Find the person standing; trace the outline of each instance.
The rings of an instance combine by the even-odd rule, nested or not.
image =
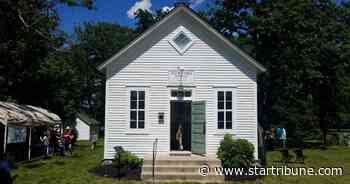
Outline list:
[[[48,157],[49,149],[49,140],[47,134],[46,136],[46,132],[44,132],[44,133],[41,137],[40,135],[40,139],[42,147],[42,151],[44,158],[47,158]]]
[[[71,127],[67,127],[65,131],[64,132],[63,139],[64,137],[65,146],[65,150],[68,150],[72,156],[72,144],[74,136],[70,128]]]
[[[281,136],[282,144],[283,148],[286,148],[287,137],[285,128],[282,128],[281,131]]]
[[[176,140],[178,141],[179,145],[179,150],[182,151],[183,149],[182,138],[183,140],[183,132],[182,125],[180,124],[177,132],[176,133]]]
[[[94,131],[93,131],[90,137],[91,146],[91,150],[95,150],[96,146],[97,138],[97,133]]]

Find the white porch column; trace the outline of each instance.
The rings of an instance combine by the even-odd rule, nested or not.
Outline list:
[[[4,140],[3,149],[3,153],[6,153],[7,141],[7,122],[5,122],[4,131]]]
[[[28,160],[31,160],[31,143],[32,139],[31,141],[32,137],[32,127],[29,127],[29,136],[28,151]]]

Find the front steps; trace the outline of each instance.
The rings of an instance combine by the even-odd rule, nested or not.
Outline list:
[[[216,176],[214,172],[208,174],[208,176],[204,176],[200,175],[199,170],[203,165],[207,165],[211,168],[220,167],[221,163],[219,159],[205,157],[191,154],[186,152],[172,152],[168,154],[159,154],[156,159],[155,166],[155,181],[189,181],[205,183],[206,182],[217,182],[219,183],[224,182],[224,176]],[[152,181],[152,155],[149,155],[144,158],[144,162],[142,170],[142,179],[145,181]]]

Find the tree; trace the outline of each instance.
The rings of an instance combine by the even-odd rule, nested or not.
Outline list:
[[[72,55],[69,49],[65,49],[60,52],[51,53],[46,57],[44,62],[40,64],[40,68],[38,71],[38,79],[43,87],[39,92],[40,99],[36,99],[49,108],[54,112],[60,115],[60,116],[64,121],[64,125],[69,125],[74,122],[76,113],[80,106],[81,90],[82,82],[80,74],[79,65],[73,59]]]
[[[344,46],[349,43],[349,31],[348,5],[337,5],[331,0],[316,1],[290,0],[285,1],[225,0],[216,2],[216,6],[209,12],[210,23],[218,30],[236,43],[250,46],[246,50],[267,68],[268,72],[259,76],[259,120],[265,127],[276,126],[285,126],[291,139],[295,140],[306,135],[317,126],[323,131],[324,142],[328,128],[335,124],[337,106],[344,102],[337,101],[337,83],[343,81],[344,77],[339,75],[338,68],[349,62],[342,55],[346,50]],[[350,94],[341,93],[346,96]]]
[[[105,96],[105,74],[97,70],[97,66],[106,61],[115,54],[122,48],[128,44],[135,36],[133,30],[116,24],[101,22],[96,24],[87,22],[82,26],[77,26],[75,30],[75,44],[70,49],[72,56],[72,60],[78,62],[80,81],[82,81],[80,93],[81,93],[80,100],[80,109],[86,111],[90,115],[103,123],[104,118]]]
[[[135,31],[138,34],[140,34],[144,32],[153,25],[161,20],[167,15],[169,14],[169,11],[167,11],[157,10],[154,15],[150,12],[149,11],[140,9],[136,13],[136,19],[137,21]]]
[[[59,53],[64,52],[64,45],[67,41],[65,34],[58,29],[59,22],[59,18],[55,9],[58,4],[67,4],[73,6],[82,6],[92,8],[94,3],[90,0],[77,1],[69,0],[2,0],[0,3],[0,59],[0,100],[9,100],[24,104],[28,104],[35,105],[50,109],[57,113],[62,117],[66,117],[66,114],[69,114],[71,109],[66,107],[65,105],[61,107],[62,103],[55,103],[60,101],[60,99],[65,99],[72,94],[67,94],[73,79],[67,78],[63,75],[52,76],[49,70],[54,70],[54,72],[61,72],[70,76],[73,72],[71,67],[61,60],[53,60]],[[61,94],[66,94],[66,96],[59,96],[51,89],[56,82],[61,86],[54,85],[56,90],[62,90]],[[69,103],[65,104],[69,106],[76,106]],[[61,111],[54,111],[57,109],[64,109]],[[52,82],[47,80],[52,78]],[[63,78],[56,78],[60,76]],[[60,70],[55,69],[60,68]]]

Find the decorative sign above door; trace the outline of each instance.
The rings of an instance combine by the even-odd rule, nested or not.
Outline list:
[[[177,70],[173,70],[169,71],[169,84],[174,85],[192,85],[194,84],[195,76],[195,72],[192,70],[186,70],[179,67],[178,66]]]

